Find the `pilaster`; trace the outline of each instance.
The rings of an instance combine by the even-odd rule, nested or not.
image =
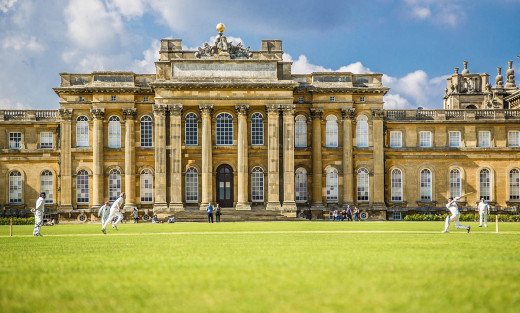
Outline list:
[[[268,126],[268,196],[268,201],[266,209],[269,210],[281,210],[279,192],[279,117],[280,105],[276,104],[267,104]]]
[[[311,210],[323,210],[324,206],[322,200],[323,180],[322,147],[322,139],[321,124],[322,120],[323,108],[311,108],[312,126],[312,169],[313,173],[312,178],[312,201]]]
[[[126,196],[125,203],[125,207],[132,209],[136,207],[136,183],[135,160],[135,130],[136,108],[122,108],[125,124],[125,192]]]
[[[208,205],[208,203],[212,201],[212,151],[211,124],[211,118],[213,111],[213,104],[201,104],[199,106],[201,114],[202,124],[202,171],[201,176],[202,184],[201,182],[202,192],[201,199],[200,210],[205,210]]]
[[[71,139],[71,127],[72,109],[59,109],[60,125],[60,184],[59,201],[60,209],[72,209],[72,176],[71,153],[72,142]]]
[[[372,201],[372,207],[376,209],[385,209],[386,207],[384,199],[384,155],[384,136],[383,123],[384,113],[383,109],[372,109],[373,139],[374,150],[373,154],[374,162],[374,191],[371,196],[373,200]]]
[[[293,104],[282,106],[283,116],[283,143],[284,173],[284,199],[282,207],[285,212],[296,213],[295,193],[294,186],[295,182],[294,169],[294,117],[295,105]]]
[[[184,210],[182,199],[182,162],[181,139],[181,121],[183,106],[182,104],[169,104],[170,120],[170,144],[171,148],[170,159],[170,183],[171,187],[170,206],[169,205],[170,210],[179,211]]]
[[[251,205],[248,201],[248,165],[247,124],[247,120],[249,109],[249,104],[237,104],[235,107],[238,118],[238,153],[237,158],[238,180],[238,194],[236,208],[238,210],[251,210]]]
[[[154,213],[164,213],[168,212],[168,208],[166,196],[167,192],[166,188],[167,184],[166,163],[166,124],[165,119],[168,109],[166,105],[160,104],[153,104],[155,132],[154,144],[155,150],[155,190]]]
[[[105,108],[93,108],[90,110],[94,119],[93,132],[93,197],[92,204],[93,208],[97,208],[101,206],[104,202],[104,182],[103,167],[104,163],[103,158],[103,153],[104,149],[103,144],[103,124]]]
[[[350,107],[340,109],[342,110],[343,133],[343,161],[342,159],[343,167],[343,206],[352,205],[354,204],[354,184],[353,161],[353,145],[352,141],[353,135],[352,125],[353,118],[354,120],[355,109]]]

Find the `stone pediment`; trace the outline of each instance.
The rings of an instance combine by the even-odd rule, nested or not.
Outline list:
[[[253,54],[250,50],[250,47],[243,48],[241,42],[235,45],[230,41],[228,41],[226,36],[222,35],[225,28],[224,24],[221,23],[217,25],[218,34],[213,45],[211,45],[208,43],[204,43],[202,47],[198,47],[198,51],[194,53],[197,58],[210,58],[219,56],[220,57],[228,57],[231,59],[247,59],[251,58]]]

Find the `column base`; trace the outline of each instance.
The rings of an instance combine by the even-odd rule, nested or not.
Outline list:
[[[205,211],[209,204],[208,202],[204,203],[201,202],[200,206],[200,210]]]
[[[168,207],[167,203],[155,203],[153,206],[153,214],[157,214],[158,215],[170,213]]]
[[[383,202],[375,202],[371,204],[371,209],[374,210],[387,210],[387,207],[385,203]]]
[[[172,211],[176,212],[179,211],[184,211],[184,207],[183,203],[170,203],[169,206],[169,210]]]
[[[137,208],[137,205],[134,203],[125,203],[124,206],[124,210],[128,210],[133,211],[134,208]]]
[[[281,210],[281,206],[279,202],[268,202],[266,208],[266,210],[277,211]]]
[[[242,202],[244,203],[237,203],[235,207],[236,210],[251,210],[251,203],[247,202]]]
[[[297,208],[296,203],[293,201],[285,201],[282,206],[283,211],[288,212],[292,212],[292,211],[296,212]]]
[[[323,211],[325,208],[325,207],[322,202],[312,202],[311,207],[310,209],[313,210],[319,210]]]
[[[355,203],[353,202],[344,202],[342,205],[343,208],[346,209],[348,205],[349,206],[350,206],[351,209],[353,209],[355,205]]]

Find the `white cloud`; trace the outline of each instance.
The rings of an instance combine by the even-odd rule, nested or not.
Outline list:
[[[412,10],[412,15],[420,19],[425,19],[431,16],[431,11],[429,8],[425,7],[417,7]]]
[[[155,73],[155,63],[159,58],[160,42],[161,41],[157,40],[153,42],[151,47],[143,52],[144,59],[140,60],[135,60],[133,64],[133,70],[137,73],[146,74],[151,73]]]
[[[406,14],[412,18],[422,20],[427,20],[435,25],[442,26],[455,27],[462,22],[466,20],[466,14],[462,4],[460,3],[464,0],[404,0],[403,6],[405,14]]]
[[[146,6],[146,0],[110,0],[107,4],[109,8],[114,8],[118,10],[122,15],[126,17],[131,18],[142,16],[145,12]]]
[[[408,74],[401,78],[397,78],[386,75],[383,75],[383,85],[391,88],[389,95],[399,95],[400,97],[408,100],[408,104],[414,107],[421,106],[427,108],[442,108],[442,98],[446,84],[446,79],[448,75],[431,78],[428,77],[427,73],[421,70],[416,71]],[[389,98],[396,103],[397,98]]]
[[[289,62],[293,62],[292,67],[292,74],[308,74],[314,72],[331,72],[335,70],[321,66],[309,63],[308,58],[304,55],[300,55],[296,61],[293,60],[290,54],[284,53],[283,60]],[[358,61],[358,62],[353,63],[346,66],[343,66],[334,71],[343,72],[351,72],[356,74],[365,73],[371,73],[371,70]]]
[[[4,12],[2,13],[7,13],[16,3],[19,0],[1,0],[0,3],[0,11]]]
[[[17,102],[12,101],[8,99],[0,99],[0,108],[2,108],[4,110],[22,110],[33,109],[33,108],[21,102],[15,101]]]
[[[34,36],[28,37],[22,34],[18,36],[6,37],[1,43],[3,49],[9,50],[13,50],[18,52],[22,51],[26,51],[39,53],[44,51],[45,49],[44,45],[39,42]]]
[[[415,109],[409,102],[408,100],[402,97],[398,94],[393,94],[389,93],[384,96],[384,108],[387,109]]]

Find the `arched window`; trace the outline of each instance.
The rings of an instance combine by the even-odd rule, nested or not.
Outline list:
[[[356,129],[356,143],[357,147],[368,147],[369,145],[369,134],[368,119],[365,115],[361,115],[357,118]]]
[[[510,200],[520,200],[520,173],[519,169],[512,169],[510,172]]]
[[[185,126],[185,141],[186,145],[198,145],[198,118],[196,114],[194,113],[189,113],[186,115]]]
[[[480,182],[480,197],[478,198],[483,198],[488,201],[491,200],[491,178],[490,171],[487,169],[482,169],[480,172],[479,178]]]
[[[298,168],[295,172],[295,201],[298,202],[306,202],[308,199],[307,175],[307,171],[303,168]]]
[[[45,192],[46,196],[45,203],[53,203],[53,176],[51,171],[47,170],[46,170],[41,173],[40,180],[41,188],[41,192]]]
[[[120,148],[121,146],[121,124],[120,119],[119,117],[114,115],[109,118],[108,129],[108,144],[109,148]]]
[[[186,172],[185,182],[186,186],[186,202],[198,202],[198,172],[196,168],[192,167],[190,167]]]
[[[326,118],[326,146],[329,147],[337,147],[338,145],[338,128],[337,117],[334,115],[328,115]]]
[[[264,145],[264,129],[263,116],[262,114],[257,112],[252,115],[251,132],[251,139],[252,145]]]
[[[120,194],[121,194],[121,175],[119,170],[115,169],[114,169],[110,171],[109,178],[108,186],[109,188],[109,199],[110,201],[114,201],[118,199]]]
[[[364,168],[360,168],[357,173],[357,197],[358,201],[368,201],[369,199],[369,172],[368,170]]]
[[[420,174],[420,193],[421,201],[431,201],[432,199],[432,174],[430,170],[428,169],[423,169]]]
[[[22,203],[22,176],[20,172],[18,171],[13,171],[9,173],[9,203],[16,204]]]
[[[332,168],[327,171],[326,180],[326,198],[327,202],[337,202],[338,200],[338,171],[334,168]]]
[[[461,174],[460,170],[456,169],[452,169],[450,172],[449,176],[450,182],[450,197],[454,198],[456,197],[460,197],[462,193],[461,190]]]
[[[141,137],[141,147],[152,147],[153,145],[153,133],[152,118],[149,116],[143,116],[141,119],[141,131],[140,129]]]
[[[147,169],[143,169],[140,174],[140,189],[141,203],[149,203],[153,202],[153,175],[151,170]]]
[[[77,203],[88,203],[89,201],[89,176],[87,171],[85,170],[80,170],[77,175],[76,180],[77,199]]]
[[[251,180],[251,187],[252,201],[255,202],[263,202],[264,200],[264,172],[262,168],[260,167],[256,167],[252,169]]]
[[[307,147],[307,121],[306,117],[302,115],[298,115],[295,119],[295,147]]]
[[[77,118],[76,129],[76,146],[79,147],[88,147],[89,145],[89,127],[88,118],[85,116],[80,116]]]
[[[231,114],[227,113],[222,113],[217,115],[216,122],[216,145],[233,145],[233,119]]]
[[[402,201],[403,199],[402,178],[402,174],[401,170],[397,169],[393,169],[391,173],[391,201]]]

